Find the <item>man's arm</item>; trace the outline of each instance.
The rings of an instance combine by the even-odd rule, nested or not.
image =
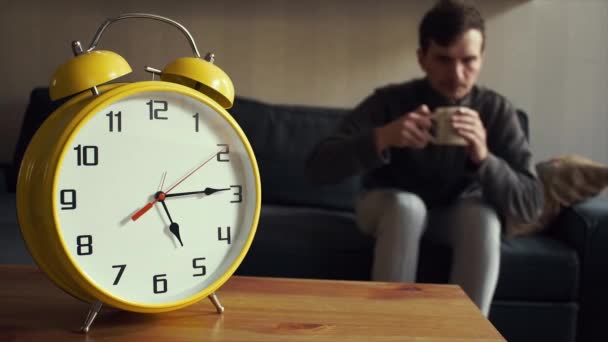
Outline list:
[[[366,99],[344,118],[334,133],[330,136],[323,139],[313,150],[306,162],[306,173],[309,179],[316,183],[326,184],[337,182],[371,168],[379,166],[386,162],[377,151],[374,128],[381,124],[385,111],[379,93],[377,92]]]
[[[542,186],[532,169],[532,156],[528,142],[520,126],[515,109],[507,100],[501,100],[493,105],[494,115],[486,125],[489,152],[487,158],[482,162],[477,171],[477,175],[482,186],[484,197],[497,208],[499,212],[510,219],[520,222],[530,222],[538,218],[543,206],[543,195]]]
[[[306,164],[306,173],[311,180],[318,183],[332,183],[367,170],[384,165],[390,161],[390,148],[401,148],[424,149],[429,142],[431,137],[428,131],[431,125],[430,113],[427,105],[421,105],[413,111],[402,114],[394,118],[387,107],[392,103],[408,96],[402,92],[396,94],[394,88],[390,90],[384,89],[378,90],[359,105],[343,120],[334,134],[320,142],[313,151]]]

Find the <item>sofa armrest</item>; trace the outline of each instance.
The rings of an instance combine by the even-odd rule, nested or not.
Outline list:
[[[605,310],[608,305],[608,252],[608,197],[596,197],[584,201],[564,210],[554,223],[551,230],[561,240],[565,242],[575,249],[580,259],[581,267],[579,295],[579,308],[578,341],[592,341],[605,334]]]
[[[599,252],[595,250],[588,249],[594,246],[594,242],[600,243],[600,247],[608,246],[596,240],[601,239],[605,234],[606,238],[606,243],[608,243],[608,197],[600,197],[598,196],[578,203],[568,208],[564,209],[557,219],[552,223],[551,230],[558,238],[566,243],[576,250],[582,260],[593,257],[591,252]]]

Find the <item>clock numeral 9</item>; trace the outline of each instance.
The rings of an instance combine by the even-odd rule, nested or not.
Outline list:
[[[117,275],[113,283],[113,285],[117,285],[119,282],[125,269],[127,265],[125,264],[121,264],[123,265],[113,265],[112,268],[118,268],[119,270]]]
[[[81,235],[77,237],[77,255],[89,255],[93,254],[93,248],[92,244],[93,240],[91,235]]]
[[[230,226],[225,227],[227,228],[227,232],[226,237],[223,236],[222,231],[222,227],[218,227],[218,241],[225,241],[228,243],[226,244],[231,244],[231,230]]]
[[[71,210],[76,209],[76,190],[72,189],[65,189],[60,191],[60,196],[61,210]]]
[[[169,102],[165,101],[150,100],[150,101],[145,103],[148,105],[149,109],[149,119],[152,120],[167,120],[168,118],[169,117],[160,116],[159,112],[166,112],[168,109],[168,103]],[[154,105],[158,104],[162,106],[159,108]]]
[[[207,258],[202,257],[200,258],[194,258],[192,261],[192,267],[196,269],[200,269],[200,273],[197,273],[193,274],[193,277],[202,276],[206,275],[206,269],[205,265],[200,264],[199,262],[201,262],[205,260]]]
[[[227,144],[217,144],[217,146],[221,146],[226,147],[216,155],[216,158],[218,162],[229,162],[229,145]]]
[[[80,166],[82,165],[87,166],[91,166],[98,165],[98,147],[93,145],[87,146],[77,145],[74,149],[77,153],[77,165]]]
[[[153,291],[155,294],[166,293],[168,289],[168,283],[166,279],[166,274],[158,274],[153,277]]]
[[[237,191],[232,194],[238,198],[235,200],[231,200],[230,203],[241,203],[242,201],[242,186],[238,185],[232,185],[229,187],[237,189],[235,190]]]
[[[111,111],[106,115],[109,119],[109,132],[114,132],[114,116],[116,119],[116,124],[117,132],[121,132],[121,112],[113,113],[113,111]]]

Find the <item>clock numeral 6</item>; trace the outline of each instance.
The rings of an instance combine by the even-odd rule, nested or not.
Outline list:
[[[166,274],[157,274],[159,275],[154,275],[153,280],[153,291],[155,294],[166,293],[168,289],[168,283],[166,279]]]
[[[206,269],[205,265],[202,265],[202,262],[207,258],[202,257],[200,258],[194,258],[192,261],[192,267],[200,270],[200,273],[197,273],[193,274],[193,277],[202,276],[206,275]]]
[[[60,198],[61,210],[71,210],[76,209],[76,190],[74,189],[65,189],[60,191]]]
[[[89,255],[93,254],[93,245],[92,247],[93,240],[92,235],[79,235],[77,238],[77,254],[80,255]]]
[[[87,166],[93,166],[98,165],[98,147],[93,145],[87,146],[77,145],[74,149],[77,153],[77,165],[80,166],[82,165]]]
[[[168,109],[168,101],[151,100],[145,103],[148,105],[149,109],[149,119],[152,120],[167,120],[168,118],[169,117],[162,116],[158,113],[162,112],[166,112]],[[161,108],[159,108],[155,105],[160,105]]]
[[[218,241],[225,241],[228,243],[226,244],[231,244],[231,233],[230,226],[227,226],[226,229],[227,232],[225,237],[223,236],[222,231],[222,227],[218,227]]]

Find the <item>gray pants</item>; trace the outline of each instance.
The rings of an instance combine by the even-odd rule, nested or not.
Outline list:
[[[423,234],[434,241],[451,246],[453,253],[450,283],[458,284],[480,309],[483,314],[487,317],[498,278],[500,255],[501,224],[494,210],[476,198],[463,199],[452,206],[427,212],[426,206],[418,196],[408,192],[385,190],[375,190],[363,194],[356,203],[358,225],[363,232],[376,238],[375,251],[372,273],[372,279],[377,281],[400,282],[414,282],[418,263],[419,243]]]

